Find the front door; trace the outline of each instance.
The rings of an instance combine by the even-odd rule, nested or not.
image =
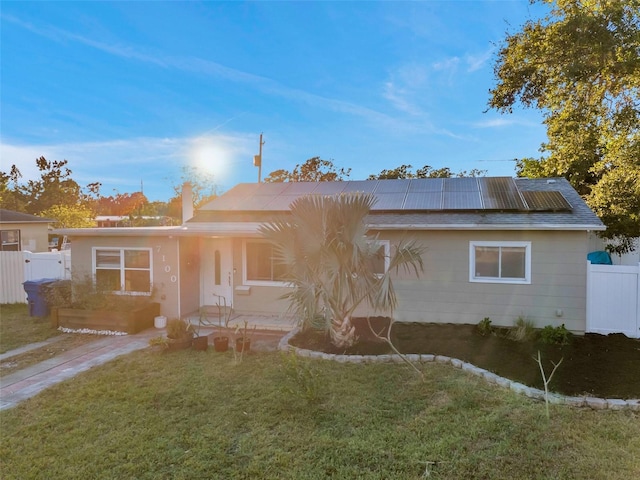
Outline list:
[[[231,239],[221,238],[219,239],[207,239],[204,246],[205,250],[203,257],[205,259],[202,271],[203,299],[202,305],[225,305],[231,308],[233,301],[233,275],[232,246]]]

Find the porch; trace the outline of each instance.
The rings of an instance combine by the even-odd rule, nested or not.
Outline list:
[[[232,333],[237,332],[239,333],[244,330],[246,321],[246,327],[248,331],[259,333],[280,333],[283,335],[293,329],[297,323],[295,319],[292,315],[284,314],[275,315],[270,313],[250,312],[237,312],[232,309],[220,309],[216,306],[206,306],[197,311],[193,312],[183,317],[188,322],[198,331],[205,335],[209,335],[217,331],[225,330]]]

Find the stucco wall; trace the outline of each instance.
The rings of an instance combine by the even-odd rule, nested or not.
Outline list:
[[[381,232],[378,238],[391,240],[393,246],[404,238],[415,238],[427,248],[424,258],[425,272],[418,278],[401,270],[393,278],[400,306],[393,315],[398,321],[415,322],[463,323],[475,324],[488,316],[494,325],[511,326],[520,315],[540,326],[564,324],[570,330],[584,333],[586,309],[586,258],[588,246],[586,232],[561,232],[429,231],[407,233]],[[531,285],[515,284],[477,283],[469,281],[469,245],[470,241],[531,241]],[[239,295],[236,288],[234,303],[236,310],[279,312],[286,310],[287,304],[277,298],[287,290],[282,287],[251,286],[249,295]],[[242,272],[242,241],[236,240],[234,247],[234,268]],[[236,285],[242,285],[242,274],[235,276]],[[361,307],[355,315],[367,314],[367,310]]]
[[[33,252],[48,252],[48,225],[45,223],[2,223],[0,226],[0,230],[20,230],[21,244],[21,250],[25,250]]]
[[[144,247],[152,249],[152,275],[154,300],[161,304],[161,314],[170,318],[180,316],[180,303],[178,287],[180,278],[180,264],[178,254],[178,242],[176,238],[158,237],[73,237],[72,242],[72,274],[74,278],[81,278],[92,274],[92,247],[108,247],[139,248]]]
[[[428,248],[424,256],[425,272],[419,280],[400,272],[395,281],[400,306],[393,316],[400,321],[407,321],[476,324],[485,317],[489,317],[494,325],[512,326],[517,317],[522,316],[532,321],[539,327],[564,324],[570,330],[583,332],[585,328],[586,304],[586,265],[587,245],[585,232],[507,232],[479,231],[459,232],[434,231],[417,233],[416,237]],[[469,281],[469,241],[531,241],[531,285],[477,283]],[[398,241],[399,236],[394,234],[390,239]]]

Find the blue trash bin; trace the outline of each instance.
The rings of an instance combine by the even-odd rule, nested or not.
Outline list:
[[[49,313],[49,308],[46,302],[45,296],[44,294],[46,286],[56,281],[55,279],[41,279],[28,281],[23,283],[24,289],[27,295],[27,300],[29,308],[29,316],[46,317]]]

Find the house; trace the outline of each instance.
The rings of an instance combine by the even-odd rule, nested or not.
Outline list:
[[[203,306],[216,305],[223,300],[237,312],[279,314],[288,306],[279,298],[289,287],[278,278],[278,269],[272,260],[270,244],[259,238],[259,225],[287,212],[292,201],[303,195],[330,195],[357,191],[373,193],[377,201],[368,218],[370,232],[387,252],[403,239],[414,238],[426,246],[424,274],[419,278],[399,272],[394,276],[400,307],[393,313],[397,321],[476,323],[488,316],[495,325],[511,326],[518,316],[526,317],[539,326],[563,324],[572,331],[585,332],[587,254],[589,233],[606,228],[565,179],[515,179],[509,177],[447,178],[320,182],[240,184],[204,206],[179,227],[61,230],[72,239],[72,267],[75,274],[89,274],[101,281],[109,281],[122,293],[143,294],[153,288],[165,316],[185,316]]]
[[[50,224],[55,222],[55,220],[10,210],[0,209],[0,236],[1,238],[0,251],[21,251],[26,250],[32,252],[47,252],[49,249],[48,236]]]

